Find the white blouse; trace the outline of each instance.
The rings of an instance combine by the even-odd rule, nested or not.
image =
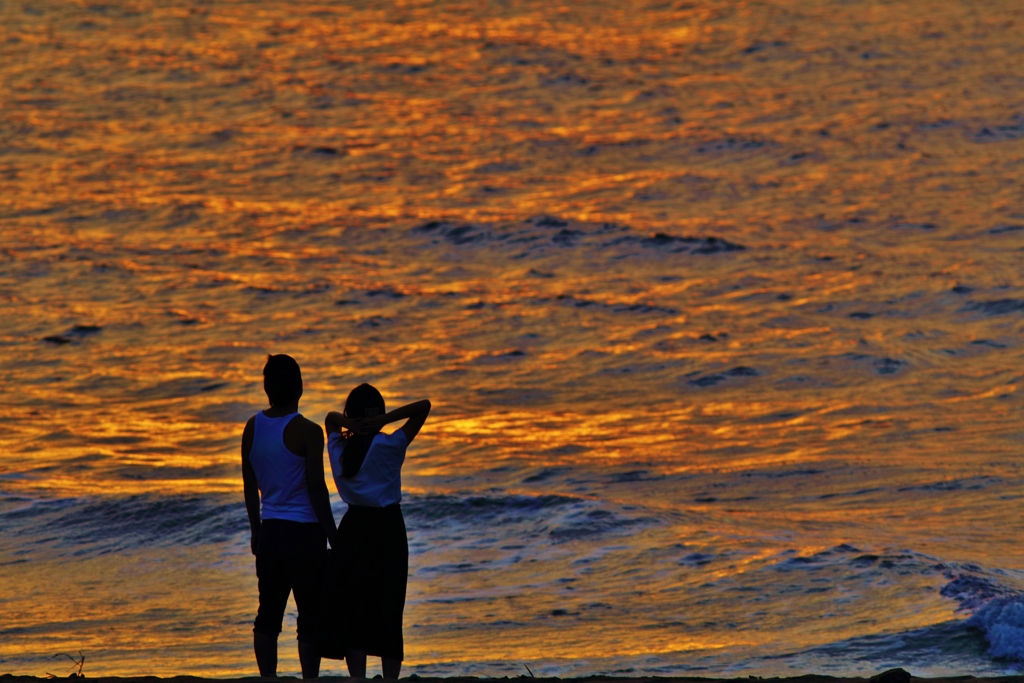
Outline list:
[[[342,477],[342,457],[346,443],[338,431],[329,435],[327,447],[333,476],[339,495],[349,505],[376,507],[384,507],[401,502],[401,468],[405,458],[408,442],[402,428],[389,435],[382,432],[375,435],[367,452],[365,460],[356,476],[348,479]]]

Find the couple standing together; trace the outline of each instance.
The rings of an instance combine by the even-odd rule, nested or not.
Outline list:
[[[303,678],[317,678],[322,656],[346,660],[351,677],[365,678],[366,655],[381,656],[384,679],[398,679],[404,654],[402,627],[408,568],[408,544],[402,510],[400,473],[407,448],[426,420],[431,404],[425,399],[386,413],[383,396],[373,387],[364,383],[351,390],[342,412],[329,412],[325,420],[328,450],[335,486],[349,508],[336,529],[323,469],[324,434],[320,427],[297,412],[303,386],[299,366],[289,355],[269,355],[263,371],[265,390],[271,406],[250,418],[243,431],[241,452],[245,497],[258,580],[259,606],[254,625],[254,650],[261,677],[276,677],[278,638],[289,593],[293,592],[298,612],[298,648]],[[404,426],[388,435],[381,431],[386,424],[406,419]]]

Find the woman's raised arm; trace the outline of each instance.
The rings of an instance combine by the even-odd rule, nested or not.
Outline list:
[[[335,432],[340,432],[343,427],[351,430],[351,421],[340,412],[332,411],[327,414],[325,421],[325,429],[328,435]]]
[[[407,442],[411,443],[424,424],[431,408],[431,401],[424,399],[398,408],[377,419],[382,421],[382,425],[404,419],[408,420],[401,428],[407,438]]]

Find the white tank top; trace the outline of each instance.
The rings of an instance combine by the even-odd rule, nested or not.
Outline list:
[[[310,500],[305,475],[305,459],[289,451],[283,440],[284,429],[299,413],[272,418],[260,411],[255,416],[253,442],[249,458],[255,472],[261,496],[261,518],[317,523],[317,519]]]

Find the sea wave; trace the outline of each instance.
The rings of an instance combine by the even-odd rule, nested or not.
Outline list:
[[[954,672],[970,671],[977,675],[998,675],[1016,672],[1024,657],[1024,590],[1017,586],[1022,578],[1008,570],[987,568],[975,563],[944,561],[930,555],[908,550],[897,552],[868,552],[846,544],[817,553],[780,558],[767,568],[784,574],[807,592],[822,589],[813,582],[827,579],[830,586],[843,585],[853,591],[865,591],[871,586],[888,586],[906,597],[937,588],[940,596],[957,602],[956,612],[967,617],[955,618],[920,628],[890,629],[895,613],[866,613],[865,617],[878,619],[879,632],[839,640],[798,652],[784,652],[749,661],[747,667],[764,670],[785,666],[795,670],[868,674],[895,667],[904,667],[919,676],[949,675]],[[940,586],[929,586],[936,578],[943,582]]]
[[[960,604],[960,609],[971,613],[965,624],[981,632],[988,645],[987,654],[996,659],[1024,662],[1024,591],[1004,585],[992,578],[969,573],[958,575],[942,589],[942,595],[956,599]]]
[[[147,547],[193,546],[203,544],[241,545],[247,540],[248,522],[243,500],[224,495],[142,495],[37,499],[11,495],[0,501],[0,526],[17,556],[28,556],[44,550],[57,556],[92,556],[131,551]],[[559,544],[582,539],[592,540],[629,533],[643,527],[662,524],[659,518],[630,506],[620,508],[589,499],[557,495],[488,494],[407,495],[403,507],[410,533],[430,543],[440,543],[455,535],[481,545],[502,544],[514,541],[548,544]],[[333,507],[336,521],[345,513],[344,503]]]
[[[455,248],[498,247],[509,250],[518,258],[547,255],[550,251],[581,250],[599,253],[612,259],[682,255],[703,256],[721,253],[744,251],[746,247],[715,236],[676,235],[663,232],[645,233],[624,225],[613,223],[585,223],[549,216],[536,216],[519,224],[505,225],[494,225],[432,221],[414,227],[411,231],[412,236],[427,239],[426,244]]]
[[[45,550],[60,556],[68,555],[79,557],[131,551],[143,547],[164,547],[235,541],[248,526],[243,502],[230,500],[220,496],[159,496],[142,494],[126,496],[31,499],[22,497],[7,501],[0,513],[0,525],[19,555],[30,555]]]

